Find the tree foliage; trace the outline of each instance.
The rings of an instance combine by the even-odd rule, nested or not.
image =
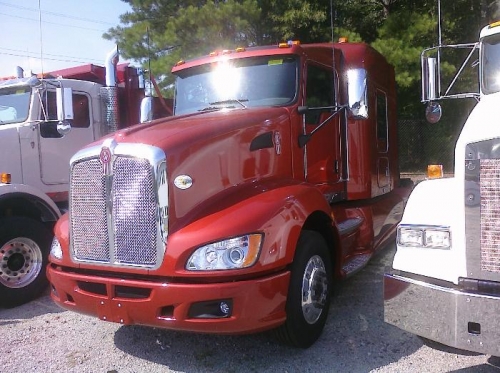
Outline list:
[[[384,55],[395,67],[398,88],[399,116],[408,118],[423,117],[423,108],[420,102],[420,54],[422,50],[438,44],[438,0],[210,0],[206,1],[196,0],[122,0],[131,6],[131,11],[120,16],[121,24],[109,30],[103,37],[116,41],[124,57],[138,61],[147,69],[151,69],[166,88],[171,82],[170,69],[178,60],[187,59],[216,50],[247,46],[271,44],[290,39],[298,39],[302,42],[321,42],[335,40],[340,36],[348,36],[351,41],[363,41],[370,44]],[[477,41],[480,28],[493,18],[500,19],[500,0],[441,0],[441,31],[443,45]],[[464,115],[465,105],[458,104],[459,110],[449,109],[451,116],[447,120],[459,127],[464,121],[457,116]],[[444,65],[446,73],[459,67],[461,56],[451,58]]]

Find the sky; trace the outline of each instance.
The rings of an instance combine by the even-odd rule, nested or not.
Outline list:
[[[99,65],[103,65],[106,55],[117,46],[112,41],[103,39],[102,34],[112,27],[119,25],[119,16],[130,10],[130,6],[121,0],[0,0],[0,77],[14,76],[16,71],[16,66],[21,66],[25,72],[25,76],[31,72],[35,73],[48,72],[59,69],[91,63]]]

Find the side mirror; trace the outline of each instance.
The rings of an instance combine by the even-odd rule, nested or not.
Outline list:
[[[71,130],[71,126],[69,122],[67,121],[63,121],[65,122],[58,122],[57,127],[57,131],[60,135],[64,136],[68,134]]]
[[[438,97],[438,92],[437,69],[437,59],[432,57],[426,57],[422,56],[421,59],[422,77],[421,75],[422,85],[422,96],[421,98],[422,102],[426,102],[436,100]]]
[[[73,107],[72,94],[72,88],[56,88],[56,92],[57,117],[60,123],[65,121],[74,119]]]
[[[347,72],[348,96],[348,105],[349,113],[356,119],[368,119],[368,105],[367,82],[367,73],[365,69],[352,69]]]
[[[71,125],[69,121],[70,120],[74,119],[73,105],[72,96],[72,88],[60,88],[56,88],[56,94],[57,116],[58,120],[57,129],[58,133],[63,136],[67,134],[71,131]]]
[[[145,96],[141,101],[140,110],[140,123],[143,123],[152,121],[153,117],[153,97],[149,96]]]
[[[428,122],[432,124],[436,123],[441,119],[442,113],[442,109],[439,103],[433,102],[429,102],[429,103],[426,108],[426,118]]]

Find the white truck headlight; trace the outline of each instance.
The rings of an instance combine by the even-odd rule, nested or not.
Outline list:
[[[229,239],[213,243],[200,247],[191,255],[186,264],[186,269],[194,271],[223,270],[232,269],[239,269],[251,266],[256,262],[259,254],[263,238],[262,234],[251,234]]]
[[[62,248],[61,247],[60,243],[56,237],[54,237],[52,243],[50,252],[50,256],[54,257],[55,259],[62,260],[63,256]]]
[[[441,226],[408,225],[402,224],[398,226],[397,233],[397,243],[402,246],[413,247],[447,249],[451,249],[451,233],[449,227]]]

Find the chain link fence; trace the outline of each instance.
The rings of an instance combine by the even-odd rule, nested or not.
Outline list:
[[[454,151],[456,140],[458,134],[456,129],[442,124],[429,124],[426,120],[412,119],[403,119],[398,121],[399,137],[399,165],[401,174],[418,179],[425,176],[428,164],[441,164],[445,174],[453,174],[454,166]]]

